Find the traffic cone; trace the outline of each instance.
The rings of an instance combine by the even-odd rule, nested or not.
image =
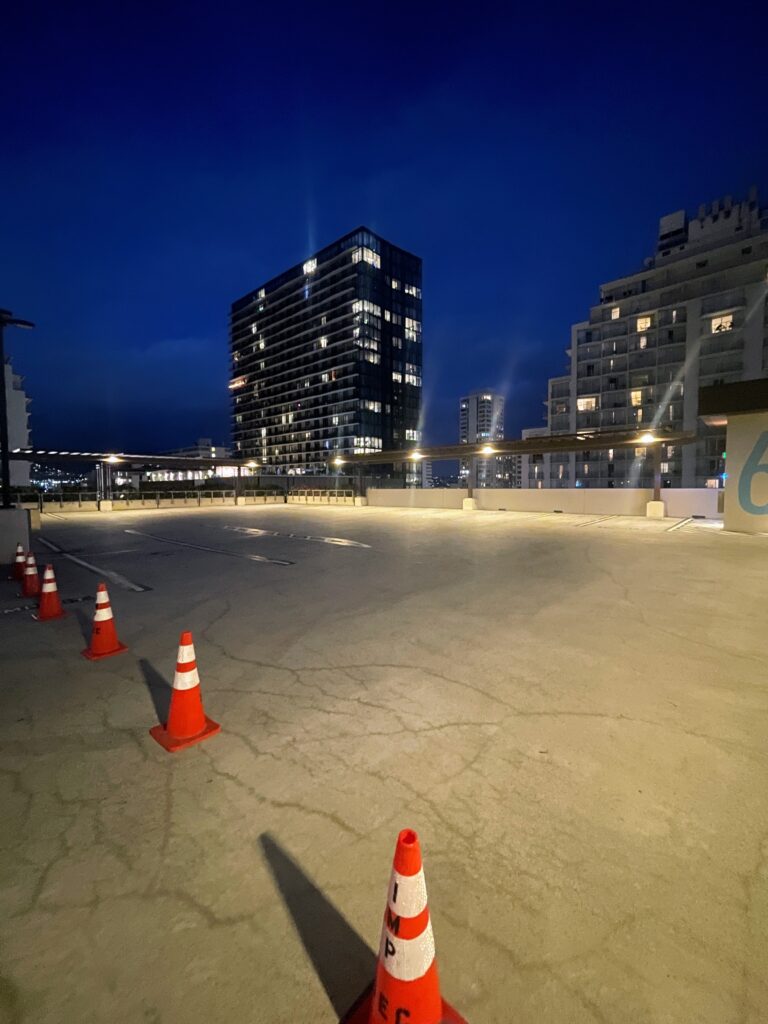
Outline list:
[[[36,597],[40,591],[40,584],[37,566],[33,553],[29,552],[26,558],[22,586],[21,596],[26,597]]]
[[[197,743],[219,732],[221,726],[207,717],[204,712],[201,698],[199,677],[191,631],[186,631],[181,634],[173,683],[168,719],[166,725],[157,725],[149,730],[151,736],[169,752],[173,753]]]
[[[118,640],[108,593],[105,583],[101,582],[98,586],[96,598],[96,603],[90,647],[82,651],[83,656],[91,660],[97,660],[126,651],[128,648]]]
[[[47,565],[44,572],[40,597],[38,611],[33,617],[40,621],[46,621],[63,617],[67,613],[63,612],[52,565]]]
[[[23,582],[25,566],[25,557],[23,547],[21,543],[17,543],[16,553],[13,565],[11,578],[19,582]]]
[[[400,832],[396,847],[380,946],[375,982],[342,1019],[341,1024],[466,1024],[465,1020],[440,996],[434,941],[427,902],[427,895],[419,841],[415,831],[407,829]]]

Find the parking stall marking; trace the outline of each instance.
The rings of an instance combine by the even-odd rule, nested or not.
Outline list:
[[[245,554],[177,540],[147,533],[142,531],[126,529],[125,533],[149,538],[164,543],[201,551],[257,562],[283,566],[290,566],[296,564],[291,560],[276,559],[254,554]]]
[[[100,567],[67,552],[51,541],[41,536],[39,539],[41,543],[59,555],[120,587],[127,590],[138,593],[151,591],[150,587],[133,582],[122,575],[111,570]]]

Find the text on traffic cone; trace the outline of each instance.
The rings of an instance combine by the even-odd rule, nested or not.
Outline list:
[[[175,752],[195,744],[219,732],[220,725],[207,717],[204,713],[194,646],[191,631],[181,633],[167,724],[154,725],[149,734],[169,752]]]
[[[101,582],[98,586],[96,598],[96,604],[93,622],[91,641],[89,647],[82,651],[83,656],[91,660],[97,660],[126,651],[127,647],[118,640],[108,592],[105,584]]]

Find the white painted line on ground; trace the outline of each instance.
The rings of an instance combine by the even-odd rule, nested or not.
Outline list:
[[[155,540],[164,543],[217,554],[258,562],[284,566],[290,566],[295,564],[293,561],[269,558],[264,556],[228,551],[224,549],[214,548],[181,541],[174,539],[162,537],[141,531],[126,529],[124,533],[147,537]]]
[[[582,528],[601,523],[605,522],[609,520],[617,518],[617,515],[613,514],[608,515],[604,515],[604,516],[581,523],[576,524],[576,528]]]
[[[692,517],[688,517],[681,520],[672,526],[667,528],[665,532],[673,532],[680,529],[684,527],[693,521]]]
[[[39,536],[40,542],[56,553],[102,578],[107,580],[124,589],[134,592],[147,592],[153,588],[135,583],[118,573],[95,565],[65,551],[54,543],[41,536]]]
[[[250,535],[294,539],[343,546],[363,548],[371,548],[369,544],[341,538],[285,533],[257,528],[224,526],[222,529],[233,532],[243,533]]]

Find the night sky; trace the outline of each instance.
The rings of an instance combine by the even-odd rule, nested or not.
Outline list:
[[[17,4],[3,13],[0,67],[0,305],[37,322],[36,332],[7,331],[7,346],[32,398],[34,443],[62,448],[160,450],[210,436],[219,442],[229,438],[227,322],[230,301],[361,223],[424,258],[425,429],[428,443],[457,440],[457,399],[467,389],[492,386],[508,394],[507,436],[541,424],[547,377],[565,370],[570,323],[584,318],[601,282],[637,269],[652,251],[659,215],[730,193],[740,199],[754,182],[768,202],[767,16],[740,5],[530,5],[461,5],[384,3],[95,3]]]

